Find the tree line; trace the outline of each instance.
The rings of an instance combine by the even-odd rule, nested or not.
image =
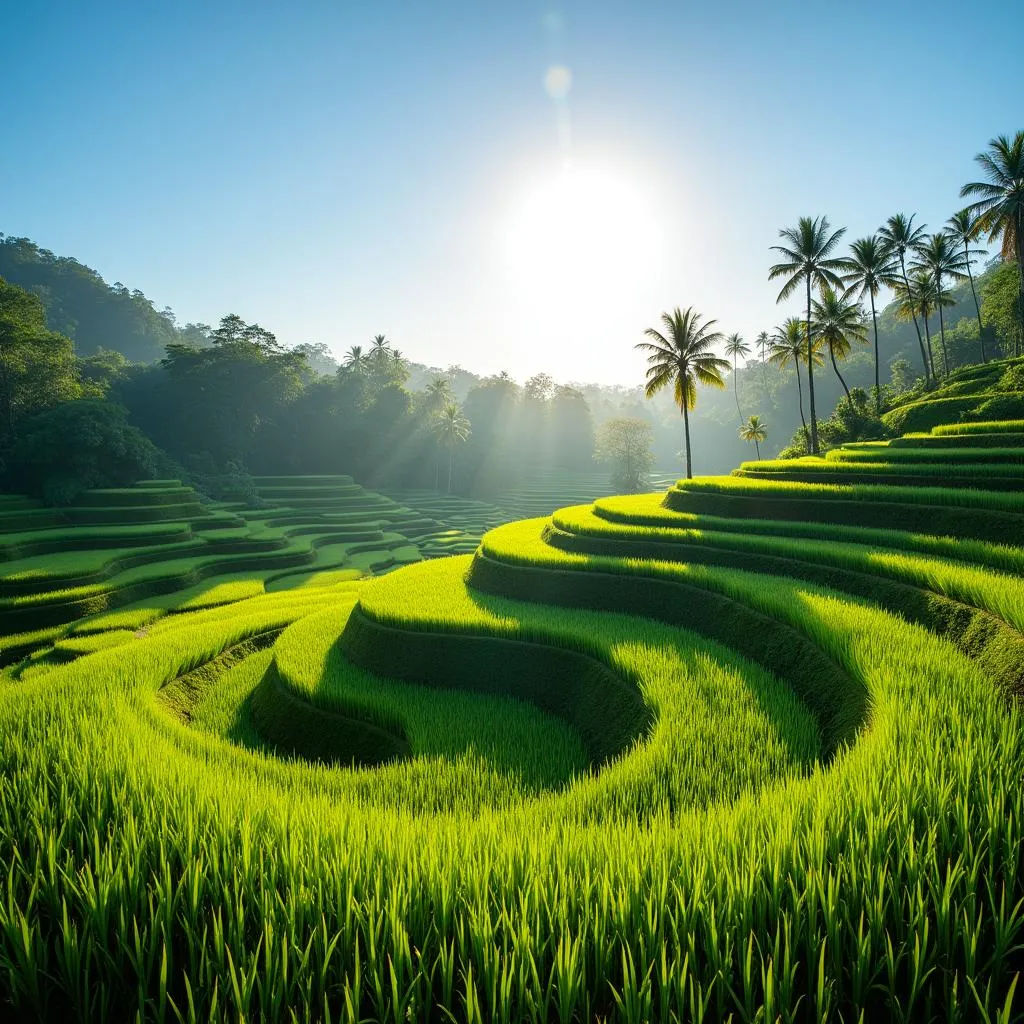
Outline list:
[[[998,135],[976,159],[986,179],[965,183],[960,194],[975,201],[952,215],[942,229],[928,235],[925,225],[914,225],[916,215],[893,214],[877,232],[853,242],[847,254],[837,252],[846,228],[832,229],[827,216],[800,218],[796,226],[780,229],[781,244],[771,247],[782,259],[769,268],[769,280],[783,279],[779,303],[802,291],[804,306],[801,317],[791,316],[771,333],[763,332],[757,338],[762,366],[794,367],[803,435],[795,440],[798,453],[804,439],[811,455],[820,453],[814,370],[823,366],[826,353],[844,393],[846,409],[836,411],[857,422],[844,440],[884,435],[877,297],[884,287],[895,293],[898,314],[913,322],[920,350],[924,389],[935,387],[951,370],[943,310],[953,304],[949,284],[968,281],[977,319],[978,361],[985,362],[996,347],[994,331],[984,323],[972,267],[981,250],[972,246],[981,238],[1001,243],[1000,255],[1015,279],[1016,293],[1011,300],[1013,327],[1004,333],[1009,355],[1020,355],[1024,333],[1024,131],[1011,138]],[[692,308],[662,314],[664,330],[646,329],[648,340],[635,346],[647,354],[646,394],[649,398],[669,388],[683,417],[687,477],[692,476],[689,412],[695,408],[698,385],[725,388],[723,374],[732,368],[741,438],[754,441],[760,458],[760,442],[767,438],[767,426],[758,413],[744,421],[738,390],[738,358],[750,355],[753,349],[736,333],[727,338]],[[838,366],[860,345],[870,345],[869,329],[873,337],[873,417],[855,397]],[[940,361],[936,358],[930,320],[937,311]],[[808,416],[804,414],[801,367],[807,374]],[[719,344],[733,363],[714,352]],[[863,307],[867,298],[871,315]]]

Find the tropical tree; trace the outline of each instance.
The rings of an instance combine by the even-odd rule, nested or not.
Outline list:
[[[442,409],[454,400],[452,395],[450,382],[446,376],[435,376],[427,384],[424,390],[423,409],[432,422],[436,420]],[[439,458],[435,458],[435,490],[438,490],[439,474]]]
[[[924,323],[926,346],[926,376],[935,377],[934,358],[930,334],[929,319],[940,302],[947,306],[952,305],[953,301],[947,294],[937,292],[933,276],[926,269],[912,273],[908,280],[908,284],[897,289],[898,302],[897,315],[900,319],[907,320],[920,315]]]
[[[962,197],[973,196],[980,197],[966,209],[978,218],[980,231],[986,233],[990,242],[1002,238],[1001,254],[1004,260],[1015,260],[1018,273],[1018,317],[1020,325],[1024,329],[1024,131],[1018,131],[1012,141],[1005,135],[996,137],[989,142],[987,151],[976,155],[975,160],[983,168],[988,181],[966,183],[959,192]]]
[[[969,280],[977,316],[981,357],[982,363],[987,363],[987,358],[985,348],[984,331],[979,302],[971,269],[972,257],[981,255],[983,250],[971,247],[971,243],[976,242],[981,233],[981,226],[978,219],[968,207],[956,213],[947,220],[948,232],[957,243],[963,246],[963,264]]]
[[[770,338],[767,331],[761,331],[758,335],[756,341],[760,354],[762,374],[762,379],[766,394],[767,392],[767,379],[766,370],[767,352],[770,342]]]
[[[390,343],[383,334],[377,334],[372,340],[370,349],[368,353],[368,361],[375,367],[379,367],[385,365],[391,354],[391,347]]]
[[[654,464],[654,457],[651,448],[653,437],[653,429],[647,421],[633,417],[612,418],[601,425],[596,435],[594,458],[610,467],[612,484],[615,489],[627,493],[636,493],[647,485],[646,475]]]
[[[348,369],[358,373],[365,365],[366,356],[365,358],[363,347],[359,345],[353,345],[347,351],[343,359],[343,366]]]
[[[727,356],[731,356],[733,361],[733,373],[734,393],[738,414],[742,423],[743,417],[738,396],[737,358],[741,356],[745,357],[752,351],[737,332],[726,338],[724,350]]]
[[[851,351],[853,342],[867,342],[867,335],[862,308],[859,303],[848,299],[847,295],[838,293],[825,285],[821,290],[819,299],[812,302],[812,333],[828,350],[832,366],[849,402],[850,391],[838,367],[837,359],[845,359]]]
[[[428,413],[435,414],[452,400],[451,384],[448,378],[443,376],[434,376],[427,384],[425,388],[425,406]]]
[[[906,252],[915,250],[925,237],[925,225],[913,227],[914,215],[907,216],[900,213],[890,217],[878,233],[883,242],[899,264],[904,288],[908,294],[911,289],[906,262]],[[926,382],[931,380],[934,368],[930,362],[930,352],[926,353],[925,346],[916,312],[911,312],[910,316],[913,321],[918,340],[925,373]]]
[[[741,427],[739,431],[739,436],[747,442],[754,441],[758,461],[760,461],[759,445],[760,441],[766,440],[768,435],[766,425],[759,415],[751,415],[748,419]]]
[[[878,234],[855,240],[851,245],[851,269],[843,278],[848,295],[856,293],[861,302],[867,295],[870,300],[874,340],[875,410],[878,416],[881,412],[880,364],[878,338],[878,329],[875,299],[881,287],[895,288],[900,281],[896,260],[891,250]]]
[[[804,432],[808,433],[808,427],[804,412],[800,371],[800,365],[806,361],[806,351],[804,345],[805,324],[798,318],[790,317],[775,332],[769,350],[768,361],[784,370],[791,362],[794,366],[798,390],[799,409]],[[822,365],[823,360],[817,347],[813,350],[816,367]]]
[[[940,339],[943,358],[943,372],[945,377],[949,371],[944,326],[943,306],[953,304],[941,301],[944,295],[943,282],[948,277],[961,281],[967,277],[963,272],[963,258],[952,236],[944,231],[940,231],[933,234],[920,244],[916,251],[916,256],[911,265],[914,270],[926,271],[931,275],[935,283],[940,323]]]
[[[842,228],[830,233],[830,226],[827,216],[818,218],[802,217],[795,228],[780,229],[779,235],[788,244],[770,247],[783,256],[783,261],[770,267],[769,279],[787,278],[777,298],[777,302],[785,301],[803,281],[806,292],[806,337],[810,425],[810,449],[812,454],[818,454],[818,441],[813,372],[814,365],[811,323],[812,288],[826,286],[841,290],[843,285],[839,274],[850,269],[849,260],[831,256],[846,230]]]
[[[455,449],[468,440],[471,432],[469,420],[455,401],[448,401],[441,410],[435,421],[435,433],[443,447],[447,449],[449,456],[448,493],[451,493]]]
[[[654,328],[646,329],[645,334],[651,341],[638,343],[635,347],[648,353],[645,394],[649,399],[670,384],[674,390],[674,398],[683,415],[687,478],[692,478],[692,462],[688,412],[695,407],[697,383],[722,388],[726,385],[721,374],[728,369],[728,362],[712,353],[713,346],[723,340],[722,334],[711,329],[717,321],[711,319],[702,324],[702,316],[689,307],[685,310],[676,307],[672,313],[662,313],[665,334]]]

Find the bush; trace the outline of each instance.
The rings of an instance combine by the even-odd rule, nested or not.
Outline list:
[[[852,388],[849,400],[844,396],[837,404],[831,416],[818,424],[819,447],[822,452],[849,442],[867,440],[882,440],[892,436],[892,432],[883,420],[876,418],[870,409],[868,395],[862,388]],[[808,431],[801,426],[794,435],[789,445],[779,453],[779,459],[792,459],[808,455],[810,451]]]
[[[41,498],[48,504],[69,505],[84,491],[95,488],[123,487],[142,479],[168,474],[168,460],[143,433],[127,422],[127,411],[122,407],[105,401],[84,399],[65,403],[29,419],[12,448],[5,477],[6,488]]]

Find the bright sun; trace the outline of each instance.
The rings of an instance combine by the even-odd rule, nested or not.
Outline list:
[[[541,316],[580,315],[579,303],[585,301],[616,305],[643,284],[657,258],[659,228],[645,195],[624,179],[603,171],[568,168],[528,189],[515,206],[507,226],[505,252],[508,273],[521,301]]]

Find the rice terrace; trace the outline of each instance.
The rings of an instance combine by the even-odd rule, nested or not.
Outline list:
[[[100,3],[94,17],[55,1],[60,14],[19,13],[20,49],[0,76],[45,73],[13,132],[45,153],[45,130],[75,140],[82,181],[61,166],[0,170],[4,193],[23,198],[0,253],[0,1022],[432,1022],[436,1024],[819,1024],[1024,1023],[1024,130],[1000,135],[1013,111],[1014,5],[992,40],[994,70],[926,119],[930,177],[893,122],[877,120],[877,148],[843,168],[841,128],[812,124],[813,151],[792,157],[799,133],[768,99],[769,46],[798,31],[823,38],[841,22],[792,0],[726,30],[711,11],[546,2],[535,11],[349,5],[152,14]],[[662,172],[633,151],[675,131],[689,75],[673,58],[684,41],[701,75],[736,52],[737,76],[687,126],[714,168],[666,140]],[[38,232],[181,300],[193,321],[22,233]],[[208,142],[226,124],[260,131],[260,158],[226,162]],[[717,124],[765,156],[754,187],[749,153],[731,167]],[[917,181],[920,215],[875,209]],[[870,0],[874,28],[904,32],[904,14]],[[823,180],[846,228],[812,215]],[[935,48],[961,29],[940,17],[920,30]],[[863,62],[863,39],[839,45],[836,67]],[[188,76],[163,64],[188,39]],[[73,134],[88,108],[97,137]],[[368,84],[382,51],[395,66]],[[278,333],[223,308],[250,309]],[[472,89],[441,73],[458,65]],[[84,39],[102,61],[81,64]]]

